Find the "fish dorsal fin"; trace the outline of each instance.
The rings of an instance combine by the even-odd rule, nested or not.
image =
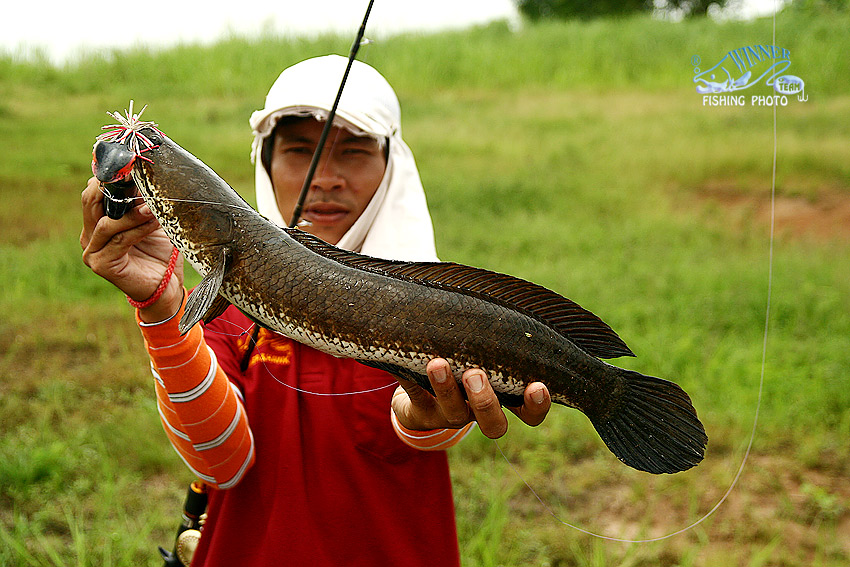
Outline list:
[[[317,253],[347,266],[408,280],[438,288],[455,291],[480,298],[518,310],[538,320],[554,329],[589,354],[599,358],[613,358],[635,355],[612,329],[597,316],[574,302],[542,286],[511,276],[487,270],[449,262],[413,262],[382,259],[346,251],[326,243],[320,239],[299,229],[284,229],[292,238]]]

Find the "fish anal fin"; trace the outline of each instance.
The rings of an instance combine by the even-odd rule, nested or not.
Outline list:
[[[388,363],[378,361],[362,360],[356,360],[360,363],[389,373],[398,378],[414,382],[434,396],[434,390],[430,383],[426,374],[420,374],[406,368]],[[495,391],[497,398],[502,406],[513,408],[523,406],[524,400],[523,395],[511,394]],[[467,400],[467,395],[465,390],[461,387],[460,391],[463,397]]]
[[[299,229],[285,229],[295,240],[317,253],[350,267],[381,273],[385,275],[408,280],[438,288],[451,290],[485,299],[522,312],[550,326],[592,356],[600,358],[614,358],[635,355],[616,332],[596,315],[570,300],[544,287],[516,277],[487,270],[450,262],[412,262],[381,259],[346,251],[326,243]]]
[[[230,254],[227,248],[223,247],[217,261],[210,271],[190,294],[178,327],[181,334],[185,333],[201,320],[210,321],[222,313],[227,306],[226,301],[218,295],[226,272]]]
[[[367,366],[381,370],[401,379],[414,382],[427,390],[433,395],[434,393],[426,374],[420,374],[401,366],[379,361],[369,360],[362,360],[358,359],[357,362]]]

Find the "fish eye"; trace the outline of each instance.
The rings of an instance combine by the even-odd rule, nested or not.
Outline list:
[[[151,131],[151,132],[145,134],[148,139],[155,145],[159,145],[162,143],[162,139],[161,135],[156,132],[152,130]]]

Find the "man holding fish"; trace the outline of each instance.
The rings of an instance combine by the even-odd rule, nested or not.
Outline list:
[[[457,443],[475,421],[487,437],[500,437],[507,430],[507,419],[488,380],[480,369],[468,369],[457,384],[445,359],[432,359],[426,370],[435,395],[404,379],[392,393],[393,376],[350,360],[335,358],[256,325],[233,306],[207,325],[197,324],[182,337],[177,327],[185,305],[182,262],[147,205],[140,204],[118,220],[104,216],[102,187],[94,177],[83,192],[83,259],[92,270],[121,289],[133,305],[152,362],[159,410],[168,437],[186,463],[210,488],[209,513],[192,565],[457,565],[459,561],[452,497],[445,449]],[[304,229],[327,242],[352,251],[388,259],[436,261],[433,229],[413,156],[401,137],[399,101],[389,84],[373,67],[355,61],[303,209]],[[284,70],[267,95],[265,108],[252,114],[258,211],[283,227],[290,218],[347,60],[329,55],[305,61]],[[537,381],[526,388],[522,406],[512,410],[528,425],[540,424],[552,403],[546,387]]]

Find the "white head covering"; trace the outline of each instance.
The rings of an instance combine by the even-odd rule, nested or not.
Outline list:
[[[437,261],[432,224],[419,175],[412,153],[401,137],[400,106],[393,89],[382,75],[365,63],[354,61],[339,103],[334,124],[358,135],[368,135],[389,143],[389,155],[384,176],[374,196],[362,214],[337,244],[340,248],[389,259]],[[259,158],[263,141],[273,130],[280,117],[291,115],[313,116],[319,120],[326,120],[335,98],[348,60],[336,54],[303,61],[284,70],[272,86],[266,98],[265,108],[252,114],[250,122],[254,135],[252,158],[256,164],[256,198],[259,212],[281,226],[286,226],[277,204],[269,176]]]

